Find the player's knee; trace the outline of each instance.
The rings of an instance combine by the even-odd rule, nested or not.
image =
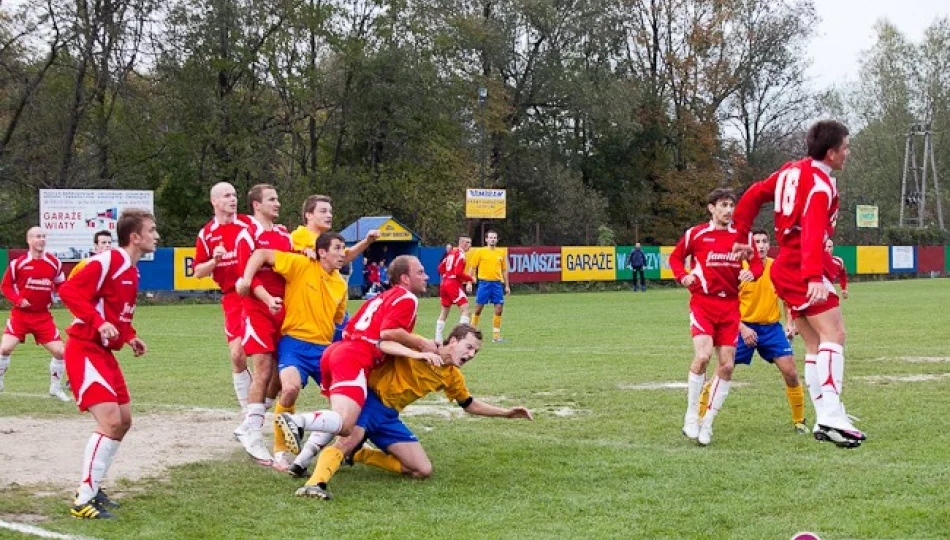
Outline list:
[[[735,365],[734,362],[730,362],[719,365],[718,372],[720,377],[727,380],[731,380]]]
[[[431,463],[427,459],[425,462],[413,465],[410,469],[410,474],[413,478],[418,479],[427,479],[431,477],[433,473],[433,467]]]
[[[301,384],[295,384],[293,385],[282,385],[280,391],[282,395],[281,401],[283,402],[285,398],[288,402],[293,403],[295,402],[300,392],[301,388]]]

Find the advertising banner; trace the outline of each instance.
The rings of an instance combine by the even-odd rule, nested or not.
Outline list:
[[[211,290],[218,289],[217,285],[210,277],[198,279],[194,277],[194,270],[195,248],[175,248],[173,265],[174,271],[174,277],[173,282],[175,290]]]
[[[616,279],[616,251],[614,246],[601,246],[587,247],[571,246],[562,248],[562,281],[612,281]]]
[[[63,261],[76,261],[89,256],[93,248],[93,236],[97,231],[105,230],[113,233],[113,245],[118,245],[115,228],[118,218],[122,211],[128,208],[142,209],[154,213],[154,199],[152,191],[62,189],[64,190],[42,189],[39,192],[40,221],[39,226],[47,230],[47,251]],[[143,258],[147,261],[151,256]]]
[[[509,247],[508,252],[509,278],[511,283],[538,282],[556,282],[561,280],[562,268],[562,256],[560,247]]]
[[[466,190],[465,208],[466,212],[466,218],[497,219],[502,219],[506,218],[506,190],[502,189],[470,189]]]

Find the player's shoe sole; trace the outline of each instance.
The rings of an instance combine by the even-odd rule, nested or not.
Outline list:
[[[859,447],[866,439],[866,435],[859,431],[844,430],[822,425],[814,434],[816,440],[830,442],[839,447],[849,449]]]
[[[115,515],[108,511],[94,499],[82,504],[73,504],[70,510],[70,514],[77,519],[114,519]]]
[[[282,413],[275,418],[275,421],[287,446],[289,451],[295,454],[299,454],[302,446],[301,442],[302,436],[302,431],[294,422],[289,413]]]
[[[299,497],[314,498],[325,500],[329,500],[333,497],[328,491],[316,485],[304,486],[296,490],[295,496]]]
[[[810,431],[809,430],[807,426],[804,422],[800,423],[794,423],[794,428],[796,433],[799,434],[806,434]]]

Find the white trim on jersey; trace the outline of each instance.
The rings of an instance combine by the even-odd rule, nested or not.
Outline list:
[[[101,375],[98,371],[92,364],[87,356],[85,359],[83,378],[83,383],[77,394],[77,403],[82,403],[84,393],[93,385],[91,384],[99,383],[108,391],[117,397],[117,394],[111,386]]]
[[[830,209],[834,198],[834,193],[830,185],[821,178],[818,174],[814,174],[815,185],[809,193],[807,197],[802,216],[807,215],[811,200],[814,195],[819,192],[827,194],[828,198],[828,209]]]

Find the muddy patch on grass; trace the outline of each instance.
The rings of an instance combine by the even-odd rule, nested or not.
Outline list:
[[[200,461],[220,458],[241,447],[234,440],[232,432],[241,420],[236,412],[203,410],[134,416],[132,428],[122,443],[106,478],[106,484],[112,484],[119,478],[132,480],[161,475],[168,467]],[[89,415],[78,415],[74,417],[38,418],[19,416],[0,418],[0,486],[43,484],[71,489],[79,483],[82,456],[88,439],[95,428],[95,423]]]

